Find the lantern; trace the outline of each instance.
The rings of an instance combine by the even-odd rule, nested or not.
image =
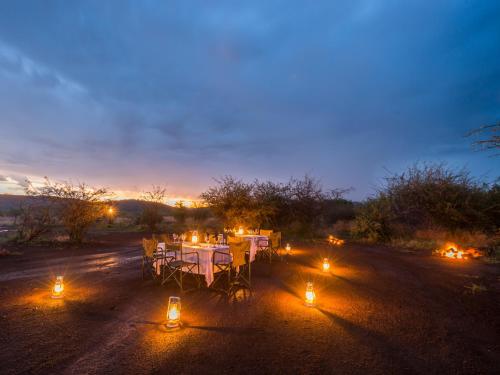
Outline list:
[[[63,276],[57,276],[54,286],[52,290],[52,298],[58,299],[59,298],[63,298],[64,286],[63,280]]]
[[[244,231],[243,227],[240,226],[238,230],[238,234],[241,235],[245,234],[244,233]]]
[[[177,328],[180,326],[181,306],[181,301],[180,297],[171,296],[169,298],[167,316],[167,325],[166,323],[167,328]]]
[[[316,298],[312,282],[307,282],[305,296],[305,305],[311,307],[315,305],[315,300]]]
[[[112,207],[109,207],[108,210],[108,214],[111,215],[112,215],[114,211]]]
[[[197,231],[194,231],[192,235],[191,242],[196,244],[198,241],[198,236]]]
[[[323,261],[322,268],[323,272],[328,272],[330,269],[330,265],[329,260],[328,258],[324,258]]]
[[[291,247],[289,243],[288,242],[285,248],[286,252],[289,253],[291,252]]]

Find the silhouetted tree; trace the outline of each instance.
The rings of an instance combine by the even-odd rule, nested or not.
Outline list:
[[[151,190],[147,191],[142,194],[141,198],[145,203],[141,217],[141,222],[148,226],[149,230],[153,232],[156,231],[157,225],[161,223],[164,217],[161,214],[161,209],[164,203],[166,196],[166,188],[158,185],[153,185]]]
[[[496,124],[483,126],[470,132],[467,136],[474,136],[478,137],[480,136],[483,138],[477,140],[473,142],[473,146],[480,150],[496,150],[500,149],[500,121]],[[499,156],[500,153],[497,153],[492,156]]]
[[[79,183],[75,185],[70,182],[52,182],[46,176],[44,184],[40,187],[35,187],[29,180],[25,191],[27,195],[44,199],[51,202],[57,213],[57,216],[65,227],[71,241],[81,243],[91,225],[106,214],[109,198],[113,194],[105,188],[93,188],[84,183]]]

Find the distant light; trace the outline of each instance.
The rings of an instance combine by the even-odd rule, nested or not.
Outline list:
[[[285,248],[287,254],[289,254],[291,251],[291,246],[288,242]]]
[[[244,231],[243,227],[240,226],[238,230],[238,234],[241,235],[245,234],[244,233]]]

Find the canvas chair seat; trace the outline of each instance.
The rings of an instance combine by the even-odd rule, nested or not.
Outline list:
[[[180,268],[189,265],[198,264],[195,262],[190,262],[183,260],[176,260],[169,263],[169,266],[173,268]]]

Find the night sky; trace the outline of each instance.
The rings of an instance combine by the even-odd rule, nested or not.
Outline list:
[[[108,186],[121,197],[132,196],[154,184],[165,184],[172,199],[178,197],[196,197],[217,177],[230,174],[249,181],[255,178],[283,181],[306,174],[319,178],[325,187],[355,187],[351,199],[362,199],[371,194],[387,171],[397,172],[417,161],[444,161],[455,167],[467,166],[476,176],[492,179],[499,175],[500,159],[472,151],[467,131],[500,120],[500,4],[499,0],[465,1],[290,1],[122,1],[35,1],[0,1],[0,192],[19,193],[26,177],[39,180],[42,176]]]

